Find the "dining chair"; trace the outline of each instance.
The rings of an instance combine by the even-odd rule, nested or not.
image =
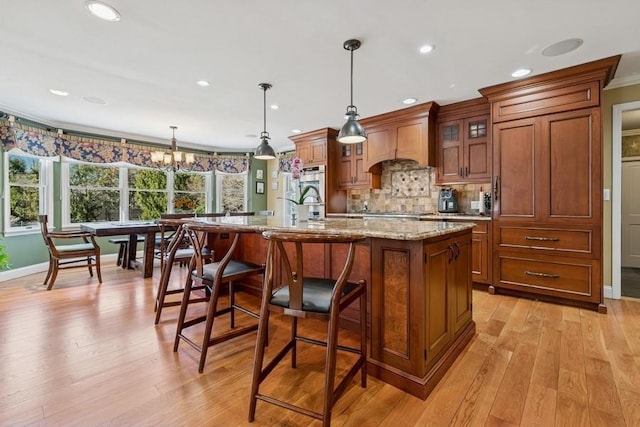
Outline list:
[[[51,290],[57,277],[59,270],[63,269],[80,268],[88,268],[90,276],[93,277],[93,267],[95,267],[99,283],[102,283],[100,264],[100,248],[92,234],[87,232],[49,232],[48,227],[48,215],[39,215],[38,220],[44,241],[49,253],[49,268],[45,279],[43,285],[47,286],[47,290]]]
[[[361,386],[366,388],[366,282],[362,280],[355,282],[349,280],[354,260],[355,243],[364,239],[364,235],[329,235],[306,233],[266,231],[262,234],[269,242],[257,341],[255,352],[248,421],[254,422],[257,400],[269,403],[321,420],[325,427],[330,425],[333,406],[359,371],[361,375]],[[260,386],[286,354],[291,353],[291,368],[297,368],[297,345],[298,341],[325,347],[323,405],[320,413],[273,396],[260,393]],[[304,275],[303,245],[316,243],[349,244],[343,268],[337,279],[310,277]],[[290,339],[264,367],[264,359],[271,312],[284,314],[291,317]],[[360,338],[359,349],[338,344],[339,321],[340,312],[358,299],[360,309]],[[326,341],[302,336],[298,334],[298,320],[307,318],[320,319],[328,322]],[[357,358],[343,379],[334,387],[338,350],[357,354]],[[293,265],[284,245],[293,243],[295,249],[295,262]],[[282,268],[281,281],[275,284],[278,268]],[[289,378],[280,371],[280,381],[286,382]]]
[[[236,327],[236,311],[257,320],[258,314],[250,309],[238,304],[235,298],[236,292],[235,282],[253,276],[264,274],[264,266],[240,260],[234,259],[234,255],[242,233],[232,227],[228,228],[221,224],[213,227],[193,222],[184,225],[185,232],[189,237],[196,253],[193,259],[195,264],[192,270],[190,280],[186,280],[178,321],[174,345],[174,352],[178,351],[180,341],[184,341],[200,353],[198,372],[203,372],[209,347],[234,338],[256,331],[258,327],[257,322],[242,326]],[[188,308],[192,301],[191,293],[194,289],[204,287],[206,292],[209,296],[206,314],[187,319]],[[231,241],[225,254],[207,265],[204,261],[203,249],[206,241],[213,247],[217,247],[215,239],[227,239]],[[225,332],[217,331],[216,335],[212,336],[214,321],[224,314],[229,314],[229,327]],[[187,333],[189,327],[205,322],[204,331],[199,342],[197,338],[191,338]],[[219,299],[224,284],[228,284],[228,293],[229,303],[225,308],[218,308]]]

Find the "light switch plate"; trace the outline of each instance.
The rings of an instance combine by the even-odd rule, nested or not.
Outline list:
[[[479,210],[480,208],[480,201],[471,201],[471,209],[474,209]]]
[[[610,189],[604,189],[603,192],[603,200],[607,201],[610,200]]]

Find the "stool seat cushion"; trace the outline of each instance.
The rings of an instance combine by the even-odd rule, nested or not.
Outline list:
[[[330,308],[331,297],[336,281],[331,279],[315,278],[304,278],[303,285],[303,305],[302,310],[305,311],[320,313],[328,313]],[[289,287],[286,285],[274,292],[270,303],[285,308],[289,308]],[[358,285],[354,283],[347,283],[343,290],[342,296],[349,294]]]
[[[231,260],[226,267],[223,274],[223,279],[227,277],[263,268],[261,266],[253,263],[237,260]],[[214,262],[209,264],[205,264],[203,267],[202,279],[210,281],[214,281],[219,267],[219,262]],[[194,269],[193,274],[198,274]]]

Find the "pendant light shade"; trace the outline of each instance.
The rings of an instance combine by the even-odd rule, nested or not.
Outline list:
[[[357,109],[353,104],[353,51],[357,49],[361,46],[361,41],[354,39],[346,40],[343,46],[345,50],[350,50],[351,60],[350,87],[350,104],[347,108],[345,116],[347,117],[347,121],[341,129],[338,135],[337,139],[340,143],[349,144],[354,144],[366,141],[367,137],[366,131],[364,129],[357,120],[358,114]]]
[[[256,149],[254,153],[254,158],[264,160],[268,160],[276,158],[276,153],[270,145],[269,142],[270,139],[269,134],[266,130],[266,91],[272,87],[272,85],[267,83],[260,83],[259,86],[264,92],[264,103],[263,107],[264,121],[264,127],[260,137],[261,141],[259,145]]]

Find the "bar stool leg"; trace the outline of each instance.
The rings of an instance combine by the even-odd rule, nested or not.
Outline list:
[[[260,384],[264,378],[262,373],[264,361],[264,357],[268,330],[270,311],[266,308],[266,304],[263,303],[260,315],[257,340],[255,348],[254,358],[254,362],[251,391],[248,421],[253,422],[255,418],[255,414],[257,401],[256,395],[257,396]]]

